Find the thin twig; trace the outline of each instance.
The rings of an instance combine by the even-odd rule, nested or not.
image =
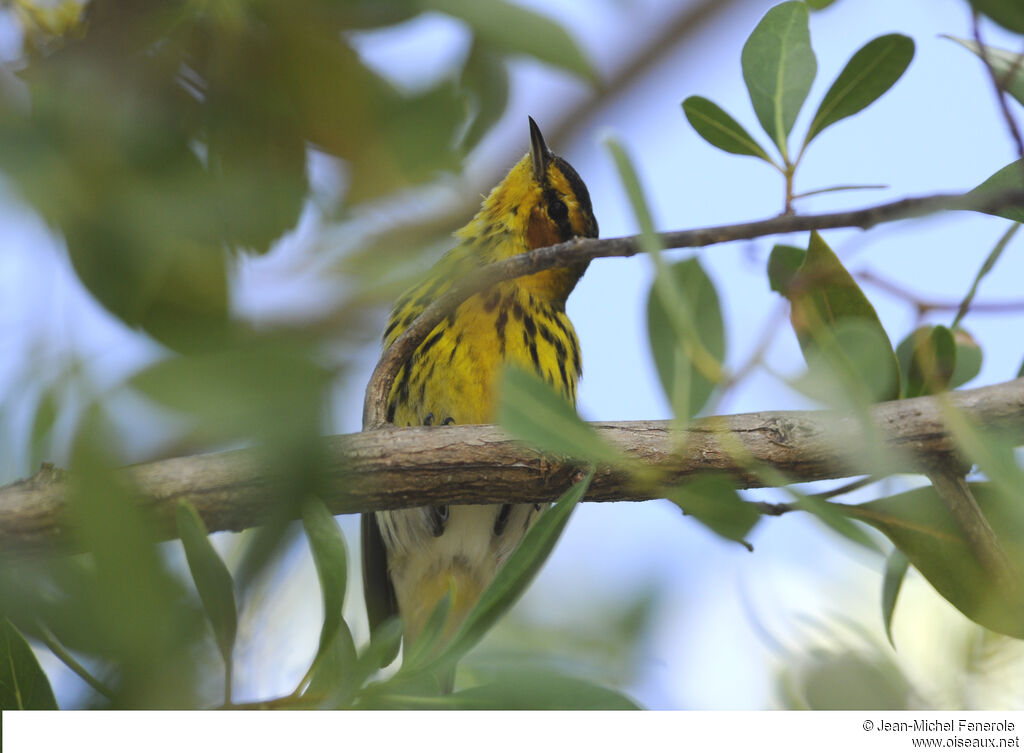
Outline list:
[[[640,251],[640,236],[606,239],[576,239],[557,245],[538,249],[497,262],[481,269],[478,274],[456,283],[450,291],[430,305],[392,344],[379,361],[368,384],[364,401],[363,425],[366,430],[386,425],[386,401],[396,374],[415,349],[439,323],[471,295],[498,282],[598,258],[633,256]],[[814,215],[785,215],[755,222],[662,233],[660,237],[664,248],[694,248],[785,233],[851,227],[868,229],[882,223],[911,218],[948,210],[970,210],[988,212],[1024,204],[1024,191],[1016,189],[1010,191],[975,194],[949,194],[909,198],[857,210]]]
[[[858,280],[877,288],[914,307],[920,316],[937,311],[958,311],[963,305],[964,301],[929,299],[869,269],[855,272],[854,277]],[[1024,299],[1017,300],[1005,300],[985,301],[969,304],[970,311],[977,313],[1002,314],[1020,312],[1024,311]],[[959,319],[950,326],[954,327],[959,323]]]

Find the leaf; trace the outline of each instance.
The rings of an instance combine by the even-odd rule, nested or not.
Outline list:
[[[632,699],[616,691],[579,678],[570,677],[551,670],[544,669],[503,672],[498,679],[445,696],[415,697],[398,697],[391,699],[392,707],[411,709],[515,710],[636,710],[640,708]]]
[[[905,555],[898,549],[894,548],[887,557],[881,595],[882,616],[886,635],[891,645],[895,648],[892,633],[892,622],[899,593],[910,563]]]
[[[969,0],[972,7],[1005,28],[1018,33],[1024,34],[1024,8],[1018,0]]]
[[[791,304],[791,322],[808,364],[811,376],[803,383],[817,393],[851,390],[850,396],[860,403],[896,399],[900,389],[899,368],[888,337],[873,307],[856,282],[818,233],[814,230],[811,234],[808,250],[800,266],[792,270],[800,254],[792,247],[776,247],[769,259],[769,279],[774,289],[779,289]],[[817,377],[833,373],[827,384],[816,384]]]
[[[816,74],[817,64],[810,42],[808,9],[804,3],[794,0],[776,6],[769,10],[755,28],[744,45],[741,57],[743,75],[754,110],[764,130],[776,144],[784,158],[788,161],[787,137],[808,94]]]
[[[1003,193],[1014,189],[1024,191],[1024,161],[1018,160],[1002,168],[968,193],[975,196],[986,193]],[[1019,207],[1015,206],[988,213],[996,216],[1000,216],[1015,222],[1024,222],[1024,206]]]
[[[475,107],[469,128],[464,138],[463,145],[467,150],[474,148],[498,121],[506,110],[509,96],[509,72],[505,61],[499,56],[484,48],[478,43],[473,44],[463,70],[460,86],[469,93],[471,100]]]
[[[953,334],[956,351],[955,366],[949,385],[950,389],[955,389],[975,378],[980,372],[983,360],[983,353],[981,348],[970,333],[960,328],[954,328]]]
[[[675,504],[686,514],[692,516],[722,537],[745,544],[745,538],[760,518],[760,514],[753,505],[741,498],[731,482],[724,477],[712,476],[701,476],[692,482],[666,490],[666,497]]]
[[[309,684],[303,695],[304,698],[329,699],[341,689],[351,692],[356,690],[351,685],[357,660],[357,654],[351,633],[346,622],[342,618],[339,622],[338,628],[324,650],[319,651],[314,662]]]
[[[540,450],[591,462],[621,466],[631,464],[620,451],[602,439],[590,425],[581,420],[569,402],[546,382],[532,372],[511,364],[506,370],[501,383],[498,409],[499,423],[515,437]]]
[[[823,523],[844,538],[869,550],[881,554],[881,548],[872,536],[860,526],[847,519],[841,512],[836,510],[837,505],[815,496],[804,494],[790,487],[788,491],[796,496],[801,509],[814,515]]]
[[[1021,226],[1020,223],[1013,223],[1003,234],[989,253],[976,274],[969,290],[965,295],[959,306],[951,328],[955,330],[968,312],[982,280],[990,273]]]
[[[985,569],[977,562],[959,527],[933,489],[928,486],[859,505],[834,505],[844,515],[872,526],[885,534],[940,594],[967,617],[989,629],[1018,638],[1024,638],[1024,594],[1019,591],[1002,592]],[[991,484],[971,484],[971,489],[985,517],[989,521],[1016,572],[1024,572],[1024,516],[1019,506],[1019,495],[1008,496]]]
[[[914,56],[914,41],[908,37],[898,34],[889,34],[871,40],[853,55],[825,95],[814,116],[804,141],[806,145],[827,127],[864,109],[890,89],[904,73]]]
[[[576,42],[563,27],[548,17],[501,0],[482,3],[477,0],[424,0],[423,6],[463,20],[476,36],[485,43],[513,54],[527,55],[549,65],[574,73],[591,82],[597,82],[598,78],[595,70]]]
[[[415,669],[429,657],[431,652],[438,644],[441,638],[451,610],[453,597],[453,592],[450,588],[442,598],[438,601],[412,646],[407,647],[403,660],[403,669]]]
[[[1006,50],[989,46],[980,47],[977,42],[948,35],[942,35],[948,39],[961,45],[977,55],[983,61],[987,59],[997,80],[999,80],[1007,92],[1024,105],[1024,62],[1021,58],[1021,53]],[[1024,20],[1024,9],[1020,15]]]
[[[543,566],[558,540],[575,506],[585,494],[593,476],[592,472],[561,496],[551,507],[544,511],[527,532],[519,546],[515,549],[471,610],[452,640],[429,667],[441,667],[453,665],[482,639],[487,632],[518,600]]]
[[[319,499],[310,498],[303,507],[302,520],[318,576],[324,606],[324,618],[315,662],[321,657],[335,639],[342,621],[342,612],[347,583],[347,556],[343,534],[336,520]]]
[[[767,270],[770,289],[785,296],[788,290],[792,287],[800,269],[806,258],[807,253],[806,249],[784,244],[776,244],[770,253]]]
[[[210,542],[207,530],[195,508],[185,501],[180,501],[175,509],[178,529],[192,576],[205,611],[213,629],[219,649],[226,664],[230,666],[237,630],[237,615],[232,578],[227,568]]]
[[[56,710],[58,706],[49,682],[28,642],[8,619],[3,619],[0,623],[0,711],[29,710]]]
[[[719,299],[714,285],[697,258],[690,258],[663,269],[655,280],[648,295],[647,320],[652,355],[665,392],[678,418],[687,419],[698,413],[708,400],[721,377],[721,365],[725,356],[725,331]]]
[[[957,351],[953,333],[947,328],[941,325],[919,327],[902,341],[896,349],[896,355],[900,366],[904,387],[903,396],[908,398],[934,394],[948,389],[955,370]]]
[[[836,0],[805,0],[806,3],[811,10],[818,11],[822,10],[833,4]]]
[[[682,105],[685,116],[692,127],[705,141],[718,148],[730,153],[757,157],[769,163],[774,162],[746,129],[715,103],[703,97],[692,96],[684,100]]]

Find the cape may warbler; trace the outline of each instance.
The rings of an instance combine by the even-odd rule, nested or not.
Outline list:
[[[397,425],[437,425],[493,423],[498,378],[508,363],[535,370],[574,404],[581,367],[579,341],[565,310],[566,299],[587,267],[585,263],[568,268],[557,268],[495,285],[467,299],[426,337],[397,375],[388,400],[388,420]],[[406,646],[414,640],[442,597],[454,588],[446,633],[457,627],[537,516],[539,504],[427,506],[362,515],[363,572],[368,613],[372,630],[398,611],[404,621]],[[384,336],[385,348],[434,300],[449,289],[455,279],[475,267],[580,236],[597,237],[598,229],[587,188],[573,168],[548,149],[538,127],[530,118],[531,149],[488,196],[476,216],[454,235],[459,242],[430,272],[425,279],[400,298],[391,313]]]

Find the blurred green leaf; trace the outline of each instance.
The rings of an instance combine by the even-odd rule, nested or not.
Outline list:
[[[905,555],[898,549],[893,549],[886,558],[885,570],[882,587],[881,602],[883,622],[886,635],[891,645],[895,646],[892,634],[892,623],[899,593],[909,567],[909,562]]]
[[[317,572],[323,601],[324,617],[317,653],[314,662],[318,661],[334,640],[343,621],[342,612],[347,583],[347,556],[343,534],[336,520],[319,499],[311,498],[303,506],[302,521]]]
[[[824,524],[842,537],[870,551],[879,554],[883,553],[880,546],[865,529],[850,520],[835,509],[837,505],[813,495],[807,495],[792,488],[787,490],[797,498],[797,503],[801,509],[814,515]]]
[[[715,103],[703,97],[690,95],[682,104],[684,113],[691,126],[705,141],[718,148],[730,153],[757,157],[769,163],[774,162],[746,129]]]
[[[760,514],[753,505],[741,498],[731,482],[726,478],[714,476],[702,476],[689,483],[665,490],[666,498],[675,504],[686,514],[692,516],[722,537],[745,544],[745,538],[760,519]]]
[[[432,650],[437,646],[441,638],[450,613],[453,599],[453,593],[451,588],[441,599],[434,608],[412,646],[407,647],[403,659],[403,668],[414,669],[421,665],[431,654]]]
[[[938,393],[949,388],[955,370],[958,351],[952,331],[941,325],[919,327],[907,336],[897,347],[896,354],[903,380],[903,396],[908,398]]]
[[[558,540],[575,506],[585,494],[593,475],[591,473],[561,496],[551,507],[544,511],[526,533],[521,543],[513,552],[475,604],[451,641],[429,666],[436,667],[451,666],[476,645],[487,632],[517,601],[543,566]]]
[[[969,195],[977,195],[987,193],[999,193],[1014,190],[1024,190],[1024,160],[1018,160],[1002,168],[969,192]],[[1018,223],[1024,222],[1024,207],[1011,207],[999,211],[988,213],[996,216],[1000,216]]]
[[[352,694],[356,689],[353,683],[357,661],[357,653],[351,633],[345,620],[341,619],[325,650],[319,651],[313,665],[310,682],[302,698],[312,698],[321,701],[331,698],[341,690],[345,694]]]
[[[986,45],[982,49],[976,41],[964,39],[949,35],[942,35],[946,38],[959,44],[971,51],[984,61],[986,59],[991,66],[996,78],[1001,82],[1006,91],[1024,105],[1024,60],[1021,53],[1006,50]],[[1021,18],[1024,25],[1024,10],[1020,10]]]
[[[158,529],[149,509],[138,501],[113,469],[120,464],[111,451],[119,444],[103,411],[94,405],[85,411],[73,442],[68,480],[68,511],[76,546],[89,553],[80,567],[61,567],[59,592],[63,597],[59,608],[46,612],[44,621],[68,648],[82,647],[107,659],[117,669],[116,706],[131,708],[195,707],[198,653],[193,648],[207,630],[203,613],[191,607],[180,578],[169,571],[167,562],[157,548]]]
[[[57,420],[58,414],[58,408],[57,385],[50,385],[44,389],[35,408],[30,437],[30,464],[34,469],[47,459],[44,456],[47,441]]]
[[[956,364],[950,380],[950,389],[954,389],[963,385],[975,378],[980,372],[983,359],[983,353],[981,348],[970,333],[960,328],[954,328],[953,334],[956,351]]]
[[[1024,34],[1024,7],[1016,0],[969,0],[972,7],[1005,28],[1018,33]]]
[[[237,610],[235,601],[233,580],[226,566],[210,542],[208,532],[198,513],[192,505],[184,501],[177,503],[176,514],[178,532],[182,542],[193,580],[215,635],[217,644],[226,665],[230,667],[232,663],[232,655],[237,633]]]
[[[128,384],[159,404],[183,414],[195,423],[194,430],[201,440],[216,443],[242,436],[291,440],[317,436],[320,431],[322,402],[330,377],[329,372],[315,361],[312,353],[297,343],[253,340],[245,346],[211,353],[169,357],[156,363],[133,376]]]
[[[754,110],[763,129],[773,140],[786,161],[788,157],[787,137],[808,94],[816,74],[817,64],[810,40],[808,7],[802,2],[794,0],[776,6],[769,10],[755,28],[744,45],[741,58],[744,79]]]
[[[952,330],[957,330],[958,326],[968,312],[981,282],[992,270],[1020,227],[1020,223],[1013,223],[1002,235],[989,253],[976,274],[971,286],[960,304],[956,315],[951,326]]]
[[[914,693],[914,689],[893,660],[878,650],[869,651],[849,649],[833,650],[814,648],[806,655],[787,661],[782,672],[783,693],[788,708],[803,710],[839,711],[888,709],[897,710],[917,709],[920,702]]]
[[[807,253],[806,249],[784,244],[776,244],[770,252],[767,269],[770,289],[785,296],[794,285],[800,269],[806,259]]]
[[[563,27],[548,17],[503,0],[492,0],[484,4],[473,0],[422,0],[423,7],[441,12],[464,21],[478,38],[489,45],[512,54],[526,55],[553,66],[576,74],[593,83],[599,81],[596,72],[576,42]]]
[[[402,638],[403,626],[397,617],[384,622],[371,635],[370,643],[359,653],[351,669],[344,675],[342,684],[333,688],[330,694],[320,706],[327,708],[348,708],[357,694],[365,693],[367,689],[363,687],[367,680],[381,667],[385,664],[385,657],[393,657],[397,655]]]
[[[818,11],[822,10],[833,4],[836,0],[805,0],[806,3],[811,10]]]
[[[635,701],[620,693],[585,680],[564,675],[551,670],[521,670],[505,672],[496,680],[448,695],[419,697],[413,696],[395,696],[387,699],[389,707],[411,709],[512,710],[636,710],[640,708]]]
[[[467,150],[474,148],[500,119],[506,110],[509,96],[509,72],[505,61],[498,55],[483,47],[476,42],[471,49],[462,73],[461,86],[463,90],[467,91],[474,109],[470,126],[463,143]]]
[[[30,710],[56,710],[58,706],[49,682],[28,642],[7,618],[0,620],[0,711]]]
[[[629,465],[628,461],[620,451],[602,439],[590,425],[581,420],[575,410],[566,398],[533,372],[511,364],[506,370],[501,382],[498,409],[499,423],[517,438],[540,450],[591,462],[615,465]]]
[[[970,619],[994,631],[1024,639],[1024,594],[1018,591],[1004,592],[975,558],[960,528],[932,488],[928,486],[859,505],[836,505],[836,509],[851,518],[867,523],[885,534],[906,556],[909,561],[935,588],[948,601]],[[989,521],[1016,572],[1024,572],[1024,513],[1019,504],[1019,494],[1009,497],[991,484],[970,484],[971,489],[985,517]]]
[[[902,75],[912,60],[914,53],[914,41],[908,37],[898,34],[889,34],[870,41],[853,55],[826,94],[813,118],[804,141],[806,145],[817,135],[831,125],[864,109],[891,88]]]
[[[791,302],[791,322],[810,369],[810,377],[803,383],[814,391],[818,377],[832,371],[836,379],[826,379],[828,392],[854,390],[851,396],[859,402],[872,402],[898,398],[900,387],[899,368],[889,340],[873,307],[853,278],[817,232],[812,232],[807,253],[799,267],[792,269],[800,254],[792,247],[775,247],[769,261],[769,277],[773,288],[778,289]]]
[[[647,319],[651,350],[662,385],[679,419],[689,419],[704,407],[717,384],[726,349],[724,324],[719,300],[715,286],[696,257],[675,263],[662,271],[648,292]]]

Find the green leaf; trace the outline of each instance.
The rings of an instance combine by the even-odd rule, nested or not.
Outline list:
[[[960,328],[954,328],[953,334],[956,351],[955,366],[949,385],[950,389],[954,389],[974,379],[980,372],[983,360],[983,353],[981,348],[970,333]]]
[[[814,515],[825,525],[844,538],[863,547],[872,552],[880,554],[882,550],[879,545],[865,529],[849,520],[835,508],[844,506],[834,504],[815,496],[803,494],[792,488],[788,488],[789,492],[797,497],[797,503],[801,509]]]
[[[1018,0],[969,0],[972,7],[1005,28],[1018,33],[1024,34],[1024,8]]]
[[[357,661],[357,654],[351,633],[346,622],[342,618],[337,629],[324,650],[318,652],[318,657],[314,662],[309,684],[303,695],[303,698],[330,699],[342,688],[350,694],[357,689],[351,686]]]
[[[760,514],[754,506],[742,499],[730,481],[726,478],[715,476],[702,476],[692,482],[666,490],[666,497],[680,508],[685,514],[690,515],[724,538],[746,544],[745,538],[760,518]]]
[[[563,27],[548,17],[503,0],[494,0],[484,3],[473,0],[423,0],[423,7],[441,12],[464,21],[481,41],[512,54],[527,55],[547,64],[576,74],[592,82],[599,81],[595,70],[576,42]]]
[[[891,645],[895,646],[892,634],[892,622],[899,593],[909,567],[909,562],[905,555],[898,549],[892,549],[886,560],[885,571],[882,588],[881,601],[883,622],[887,637]]]
[[[959,306],[951,328],[955,330],[968,312],[982,280],[990,273],[1021,226],[1020,223],[1013,223],[1003,234],[989,253],[976,274],[971,286]]]
[[[474,109],[470,125],[462,144],[467,150],[474,148],[498,121],[506,110],[509,96],[509,72],[505,61],[499,56],[475,43],[471,49],[463,70],[460,85],[470,96]]]
[[[635,701],[618,692],[583,679],[570,677],[551,670],[506,671],[493,681],[443,696],[385,698],[391,707],[414,709],[516,710],[636,710],[640,708]]]
[[[208,532],[196,509],[189,503],[181,500],[176,507],[176,517],[178,529],[192,576],[225,663],[229,666],[237,632],[237,614],[232,577],[224,563],[210,542]]]
[[[981,184],[970,191],[968,195],[977,195],[987,193],[1001,193],[1015,189],[1024,191],[1024,161],[1018,160],[1000,169]],[[1020,207],[1012,207],[989,213],[996,216],[1000,216],[1015,222],[1024,222],[1024,206]]]
[[[813,118],[804,142],[808,143],[823,130],[831,125],[864,109],[891,88],[902,75],[912,60],[914,53],[914,41],[908,37],[898,34],[889,34],[870,41],[854,54],[827,92]]]
[[[805,0],[806,3],[811,10],[818,11],[822,10],[833,4],[836,0]]]
[[[753,31],[743,47],[741,59],[743,75],[754,110],[763,128],[776,144],[784,158],[788,161],[787,137],[808,94],[816,74],[817,64],[810,42],[808,9],[804,3],[794,0],[776,6],[769,10]]]
[[[3,619],[0,623],[0,711],[29,710],[56,710],[58,706],[49,682],[28,642],[8,619]]]
[[[430,655],[432,651],[438,644],[441,638],[451,610],[453,595],[451,588],[440,600],[434,608],[412,646],[407,647],[403,660],[403,669],[414,669],[423,663]]]
[[[452,640],[429,666],[434,667],[452,666],[481,640],[486,633],[512,606],[521,596],[545,563],[563,531],[571,513],[586,491],[593,476],[592,472],[561,496],[554,504],[540,515],[475,604]]]
[[[532,372],[513,365],[507,368],[502,379],[498,409],[499,423],[515,437],[540,450],[591,462],[621,466],[631,464],[620,451],[602,439],[590,425],[581,420],[569,402],[541,378]]]
[[[699,135],[712,145],[729,153],[758,157],[769,163],[773,161],[756,140],[734,119],[714,102],[699,96],[690,96],[682,104],[684,113],[689,123]]]
[[[835,254],[816,231],[811,234],[808,250],[799,268],[792,270],[800,255],[791,247],[776,247],[769,261],[769,277],[773,288],[779,289],[791,304],[791,322],[812,374],[805,384],[813,390],[817,378],[831,372],[835,377],[820,384],[833,392],[851,390],[850,396],[860,403],[896,399],[900,390],[899,368],[888,337],[872,305]]]
[[[334,640],[342,621],[342,612],[347,583],[347,556],[343,534],[336,520],[319,499],[310,498],[303,507],[302,520],[318,576],[323,601],[324,617],[316,660],[320,658]]]
[[[919,327],[904,339],[895,350],[903,379],[904,390],[903,396],[908,398],[938,393],[949,388],[955,370],[957,349],[952,331],[941,325]]]
[[[983,60],[987,59],[996,77],[1001,83],[1007,92],[1024,105],[1024,63],[1021,59],[1021,53],[1006,50],[989,46],[980,47],[977,42],[948,35],[943,35],[948,39],[961,45],[974,53]],[[1022,18],[1024,18],[1024,10],[1021,10]]]
[[[872,526],[887,536],[906,556],[909,561],[935,588],[948,601],[970,619],[992,630],[1018,638],[1024,638],[1024,594],[1019,591],[1002,592],[985,569],[977,562],[960,528],[932,488],[928,486],[860,505],[834,505],[843,514]],[[1019,506],[1019,494],[1008,496],[991,484],[971,484],[971,489],[985,517],[989,521],[1016,572],[1024,572],[1024,513]]]
[[[708,400],[721,377],[721,365],[725,356],[725,331],[719,299],[714,285],[697,258],[690,258],[662,269],[656,278],[648,295],[647,310],[648,330],[653,358],[664,389],[678,419],[687,419],[698,413]]]
[[[770,254],[767,269],[770,289],[785,296],[796,280],[799,270],[806,258],[807,250],[802,248],[783,244],[776,244]]]

